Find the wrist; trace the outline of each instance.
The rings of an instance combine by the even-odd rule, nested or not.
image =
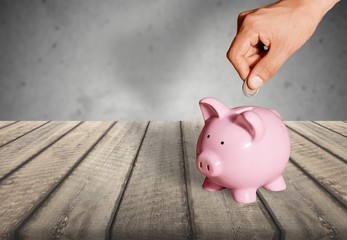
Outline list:
[[[333,8],[335,4],[336,4],[341,0],[292,0],[295,1],[299,1],[303,6],[307,6],[310,10],[310,11],[314,12],[319,19],[322,19],[327,12],[332,8]]]

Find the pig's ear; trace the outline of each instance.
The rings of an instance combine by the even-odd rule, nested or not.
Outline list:
[[[247,111],[240,113],[236,118],[236,122],[248,132],[251,136],[254,141],[258,141],[262,139],[263,138],[265,133],[265,129],[263,121],[261,118],[256,112],[252,111]]]
[[[230,110],[229,107],[228,107],[218,100],[214,98],[205,98],[201,100],[200,100],[199,104],[203,115],[204,120],[206,121],[212,117],[215,117],[220,118],[228,114],[229,114]]]

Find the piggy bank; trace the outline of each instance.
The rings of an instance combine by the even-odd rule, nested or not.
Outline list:
[[[290,141],[288,131],[280,116],[275,110],[253,106],[245,106],[233,108],[228,107],[216,99],[212,98],[205,98],[200,101],[200,106],[205,123],[198,140],[196,151],[196,165],[198,170],[206,176],[202,186],[206,191],[216,191],[228,188],[231,192],[233,198],[236,202],[243,203],[250,203],[256,201],[256,192],[259,186],[271,191],[281,191],[287,187],[282,175],[288,162],[290,154]]]

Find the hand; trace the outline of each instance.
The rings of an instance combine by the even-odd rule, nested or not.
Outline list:
[[[333,7],[337,0],[282,0],[275,3],[253,10],[242,12],[238,18],[238,25],[237,34],[233,41],[227,54],[228,58],[231,62],[240,76],[242,80],[247,80],[246,82],[249,88],[254,90],[259,88],[273,76],[290,56],[295,52],[311,37],[320,21],[327,11]]]

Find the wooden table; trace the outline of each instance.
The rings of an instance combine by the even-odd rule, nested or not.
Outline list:
[[[198,136],[203,125],[203,122],[96,122],[22,121],[20,122],[0,122],[0,238],[46,239],[110,239],[146,238],[199,239],[330,239],[347,239],[347,123],[342,121],[334,122],[286,122],[290,133],[292,147],[290,161],[285,172],[287,190],[280,192],[269,192],[263,189],[258,190],[256,204],[239,204],[233,201],[228,190],[213,193],[205,191],[201,188],[204,176],[198,172],[195,166],[195,148]]]

